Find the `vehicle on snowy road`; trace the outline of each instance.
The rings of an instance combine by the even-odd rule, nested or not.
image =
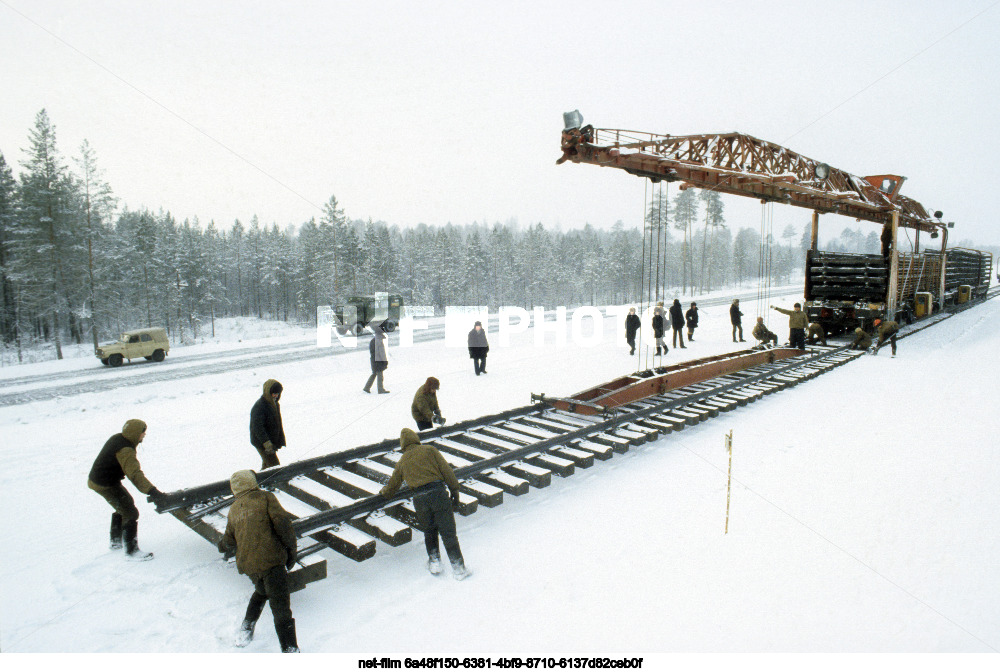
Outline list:
[[[116,367],[122,365],[124,361],[142,357],[147,360],[162,362],[169,351],[170,346],[165,328],[147,328],[134,330],[123,333],[117,342],[102,346],[96,349],[95,354],[101,361],[105,365]]]

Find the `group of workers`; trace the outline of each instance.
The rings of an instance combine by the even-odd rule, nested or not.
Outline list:
[[[233,473],[229,481],[233,499],[229,509],[226,528],[218,547],[227,559],[234,555],[238,572],[249,577],[254,588],[234,645],[244,647],[252,640],[255,627],[266,603],[270,605],[281,652],[298,652],[295,624],[291,609],[288,576],[297,559],[297,539],[292,527],[293,516],[285,510],[274,494],[261,489],[257,473],[247,468]],[[425,538],[428,571],[437,576],[442,570],[439,539],[443,542],[456,581],[469,576],[457,537],[454,511],[459,505],[459,483],[453,471],[436,447],[421,443],[418,433],[407,427],[400,432],[401,455],[389,479],[376,496],[382,500],[393,496],[404,482],[415,492],[412,503]],[[147,424],[140,419],[130,419],[101,449],[88,476],[88,487],[104,498],[113,509],[110,532],[111,549],[124,549],[129,560],[152,560],[153,554],[139,550],[137,538],[138,508],[123,484],[125,477],[157,507],[168,500],[143,474],[137,455],[138,446],[146,436]],[[283,388],[278,380],[268,379],[250,412],[250,441],[261,457],[261,470],[280,465],[276,452],[287,445],[279,406]],[[441,381],[430,376],[415,393],[410,412],[420,431],[445,422],[436,396]]]
[[[819,322],[810,322],[800,303],[796,302],[791,310],[771,305],[771,309],[789,316],[789,347],[805,350],[806,346],[816,344],[827,345],[827,336],[824,327]],[[686,324],[688,340],[693,341],[694,330],[698,325],[698,314],[696,302],[692,302],[689,310],[684,315],[679,300],[675,299],[669,312],[674,334],[674,347],[685,348],[683,336],[680,332]],[[891,342],[893,357],[896,353],[896,335],[900,327],[896,321],[875,320],[874,325],[879,339],[873,351],[875,355],[885,342]],[[666,354],[668,349],[663,339],[666,321],[663,302],[658,302],[653,312],[652,323],[656,347],[656,355]],[[630,309],[625,321],[627,343],[631,348],[630,355],[635,355],[635,339],[641,323],[634,307]],[[743,342],[742,313],[738,299],[733,299],[730,309],[733,342]],[[762,317],[758,317],[751,334],[761,344],[778,345],[778,336],[767,328]],[[869,349],[872,344],[872,337],[859,326],[855,331],[856,336],[850,347],[854,349]]]

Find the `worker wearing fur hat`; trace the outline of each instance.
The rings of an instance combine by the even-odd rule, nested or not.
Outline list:
[[[110,437],[104,445],[94,462],[88,476],[88,487],[103,497],[114,510],[111,520],[110,545],[113,550],[124,548],[128,558],[132,560],[148,560],[153,558],[153,553],[144,553],[139,549],[137,539],[137,523],[139,512],[132,497],[122,485],[123,479],[127,477],[140,492],[149,496],[150,501],[156,502],[164,496],[143,474],[137,455],[137,448],[146,435],[147,425],[143,420],[131,419],[125,423],[121,432]]]
[[[400,432],[400,443],[402,454],[388,482],[380,491],[382,497],[392,497],[404,481],[411,490],[425,488],[413,496],[413,505],[425,536],[425,545],[428,555],[428,569],[434,576],[441,573],[439,535],[445,547],[452,569],[453,577],[457,580],[464,580],[470,573],[465,564],[457,537],[453,509],[459,502],[459,483],[453,471],[436,447],[420,443],[418,434],[407,427]]]
[[[256,623],[266,602],[270,605],[281,652],[298,652],[294,618],[291,611],[287,572],[293,568],[296,560],[297,540],[291,525],[292,517],[281,505],[273,493],[260,490],[254,472],[249,470],[242,470],[234,473],[229,481],[235,499],[229,509],[226,530],[217,547],[228,558],[235,554],[238,573],[247,575],[254,584],[254,592],[251,597],[235,643],[240,647],[245,646],[252,640]]]
[[[900,328],[899,324],[893,320],[884,321],[876,319],[874,323],[879,338],[872,354],[877,355],[880,348],[884,345],[887,340],[891,345],[891,351],[893,358],[896,354],[896,346],[897,334]]]
[[[854,329],[855,336],[848,349],[855,349],[863,351],[867,350],[872,344],[871,336],[860,327]]]
[[[763,317],[759,316],[752,331],[752,336],[763,344],[773,343],[776,347],[778,340],[778,336],[769,330],[764,323]]]
[[[411,406],[411,415],[416,422],[418,430],[422,431],[431,429],[435,423],[441,425],[445,424],[445,419],[441,415],[436,393],[440,386],[439,380],[434,377],[428,377],[425,382],[415,393]]]
[[[256,448],[262,459],[262,469],[280,465],[275,452],[286,445],[286,439],[284,434],[279,400],[283,389],[281,383],[273,379],[268,379],[263,386],[263,394],[255,403],[251,410],[250,417],[250,442]]]
[[[653,330],[654,340],[656,347],[656,355],[658,356],[667,354],[668,348],[664,340],[666,312],[662,301],[656,303],[656,305],[654,309],[651,324]]]
[[[469,332],[468,339],[468,346],[470,358],[474,360],[475,375],[486,374],[486,357],[489,350],[489,346],[485,330],[484,330],[480,321],[476,321],[473,329]]]

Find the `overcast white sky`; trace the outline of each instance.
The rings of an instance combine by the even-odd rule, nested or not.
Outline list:
[[[257,214],[263,223],[298,224],[316,215],[333,194],[349,216],[403,225],[509,221],[558,227],[640,225],[645,181],[620,171],[568,164],[556,166],[563,112],[577,108],[597,127],[679,134],[739,131],[772,141],[857,175],[896,173],[909,177],[902,192],[957,223],[952,239],[970,238],[980,244],[1000,244],[995,185],[1000,184],[1000,1],[716,2],[275,2],[0,0],[0,149],[17,176],[37,111],[47,109],[67,161],[87,138],[120,202],[225,226]],[[750,199],[726,197],[729,225],[759,227],[762,207]],[[783,205],[774,209],[775,228],[808,222],[809,212]],[[874,226],[825,215],[823,235],[836,235],[845,226]]]

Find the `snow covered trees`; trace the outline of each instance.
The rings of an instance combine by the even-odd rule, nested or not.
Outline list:
[[[382,291],[402,294],[406,303],[441,308],[447,305],[534,306],[619,304],[640,301],[645,262],[643,232],[618,221],[610,231],[587,225],[566,231],[538,221],[522,227],[515,221],[401,228],[381,222],[348,218],[343,204],[332,194],[314,218],[286,228],[253,217],[229,223],[178,221],[168,212],[118,207],[112,188],[104,179],[95,150],[85,140],[68,167],[56,144],[55,127],[42,109],[29,133],[30,145],[18,179],[0,152],[0,347],[38,343],[53,345],[58,358],[67,339],[79,344],[111,340],[128,328],[164,326],[176,342],[212,329],[217,316],[243,316],[312,322],[318,305],[342,303],[348,296]],[[664,185],[648,204],[647,225],[658,223],[656,293],[683,287],[706,292],[733,280],[744,281],[757,275],[760,237],[746,228],[733,235],[726,225],[718,193],[687,189],[671,200]],[[671,240],[672,226],[684,232],[680,240]],[[700,205],[705,205],[703,231],[695,232],[701,221]]]

